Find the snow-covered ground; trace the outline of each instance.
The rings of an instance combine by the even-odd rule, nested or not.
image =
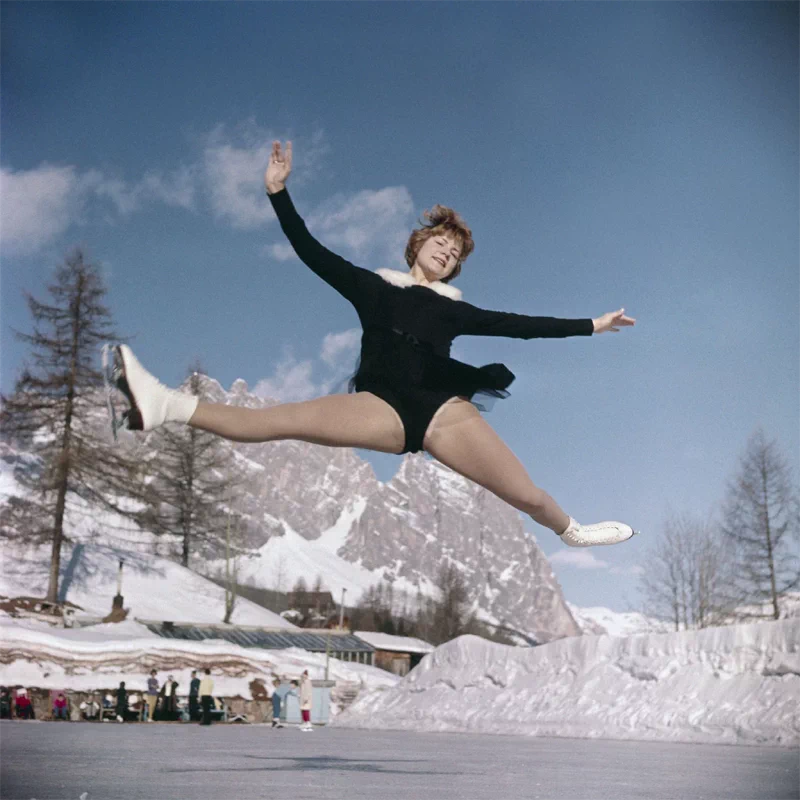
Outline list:
[[[170,673],[179,682],[179,693],[187,693],[192,669],[211,668],[217,695],[251,698],[249,684],[256,677],[268,684],[272,677],[297,678],[307,668],[312,679],[325,678],[326,655],[310,653],[299,648],[268,650],[241,647],[223,640],[186,641],[160,638],[138,622],[127,621],[72,629],[52,628],[36,621],[14,619],[0,615],[0,684],[5,685],[81,691],[112,689],[124,680],[129,691],[143,691],[150,669],[156,669],[162,682]],[[331,658],[328,663],[330,679],[374,690],[394,685],[400,679],[395,675],[367,665],[344,662]]]
[[[118,560],[124,559],[122,592],[125,608],[129,609],[128,618],[167,620],[175,622],[222,623],[225,611],[225,589],[171,560],[121,547],[78,543],[65,544],[62,549],[60,599],[71,602],[83,609],[85,614],[103,618],[111,612],[113,598],[117,592]],[[49,546],[16,548],[12,557],[5,556],[0,574],[0,595],[7,596],[45,597],[49,572]],[[236,624],[289,628],[296,627],[278,615],[244,598],[238,598],[231,621]]]
[[[361,695],[334,723],[346,727],[676,741],[796,746],[800,741],[797,700],[800,695],[800,627],[794,619],[667,634],[648,634],[625,637],[599,636],[574,637],[527,649],[500,645],[472,636],[464,636],[440,646],[396,686]]]

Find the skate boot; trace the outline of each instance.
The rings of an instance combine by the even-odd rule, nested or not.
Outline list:
[[[169,389],[143,368],[127,345],[105,345],[103,349],[103,370],[107,391],[107,399],[114,439],[118,430],[123,427],[133,431],[149,431],[169,421],[188,422],[197,406],[199,400],[196,396]],[[111,387],[119,389],[131,407],[118,418],[111,399]]]
[[[566,544],[573,547],[586,547],[596,545],[609,545],[619,543],[627,540],[637,533],[628,525],[618,522],[605,522],[589,525],[582,525],[570,517],[570,523],[566,530],[559,535]]]

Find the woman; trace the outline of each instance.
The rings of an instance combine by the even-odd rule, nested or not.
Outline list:
[[[301,677],[300,688],[300,705],[302,720],[300,730],[305,731],[312,731],[313,729],[310,719],[312,707],[313,695],[312,683],[309,676],[308,670],[304,670]]]
[[[410,272],[363,270],[327,250],[310,235],[284,187],[292,166],[292,142],[283,150],[276,140],[264,178],[266,189],[282,229],[302,261],[354,305],[364,329],[359,368],[351,382],[351,393],[258,409],[198,402],[198,398],[163,386],[140,365],[128,346],[116,346],[109,378],[125,395],[131,407],[122,418],[129,429],[148,431],[168,421],[179,421],[240,443],[295,439],[330,446],[358,447],[397,454],[424,450],[445,465],[487,489],[553,531],[571,546],[607,545],[625,541],[635,533],[630,526],[615,521],[583,526],[567,515],[549,495],[533,483],[521,463],[486,422],[470,399],[478,393],[504,397],[514,376],[502,363],[476,368],[449,358],[451,342],[458,335],[486,335],[530,339],[599,334],[635,324],[621,309],[595,319],[567,320],[488,311],[462,301],[460,291],[449,285],[474,247],[470,230],[455,212],[437,205],[428,216],[430,223],[413,232],[405,252]]]

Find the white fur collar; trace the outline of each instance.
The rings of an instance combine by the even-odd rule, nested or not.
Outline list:
[[[417,283],[410,272],[382,268],[375,271],[381,278],[389,283],[403,288],[412,286],[423,285]],[[440,281],[436,281],[425,286],[444,296],[454,300],[462,300],[462,292],[458,289]]]

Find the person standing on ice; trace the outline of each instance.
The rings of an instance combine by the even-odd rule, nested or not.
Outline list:
[[[154,722],[155,715],[159,693],[158,681],[156,677],[157,673],[154,668],[150,673],[147,683],[146,699],[148,711],[148,722]]]
[[[169,675],[166,682],[162,685],[159,695],[160,705],[160,719],[171,721],[176,720],[178,715],[177,708],[177,689],[179,685],[174,679],[173,675]]]
[[[456,336],[471,335],[529,339],[595,335],[635,325],[622,308],[593,319],[557,319],[486,310],[463,301],[461,292],[451,285],[474,246],[470,229],[455,211],[438,205],[425,215],[429,221],[411,234],[404,254],[409,272],[384,269],[373,272],[356,266],[326,249],[310,234],[294,206],[285,186],[293,165],[291,141],[284,150],[276,140],[264,177],[267,193],[282,229],[301,261],[356,307],[363,329],[358,370],[350,381],[350,392],[256,410],[199,401],[198,397],[165,387],[142,366],[127,345],[105,346],[104,359],[107,383],[123,392],[130,407],[118,422],[109,398],[113,432],[124,425],[131,430],[149,431],[169,421],[184,423],[239,443],[295,439],[328,446],[362,448],[397,454],[422,450],[466,478],[482,486],[555,533],[569,546],[609,545],[625,541],[636,532],[621,521],[582,525],[566,514],[551,496],[534,484],[521,462],[480,415],[474,395],[505,398],[514,376],[502,363],[477,368],[450,358],[450,347]]]
[[[129,707],[129,700],[125,682],[120,682],[119,686],[116,693],[116,718],[119,723],[122,723],[126,721],[128,717]]]
[[[202,679],[200,683],[199,691],[202,709],[202,716],[201,725],[211,725],[212,719],[211,711],[215,704],[213,694],[214,684],[210,673],[210,669],[206,668]]]
[[[309,731],[313,730],[310,719],[313,699],[313,692],[311,680],[310,681],[308,670],[304,670],[301,677],[299,695],[302,723],[300,730]]]
[[[192,671],[191,676],[189,696],[188,700],[189,704],[189,717],[190,721],[196,721],[198,717],[199,689],[201,681],[197,676],[197,671]]]
[[[272,709],[272,728],[282,728],[283,726],[280,721],[282,696],[286,692],[281,690],[281,682],[277,677],[272,680],[273,689],[271,697]]]

